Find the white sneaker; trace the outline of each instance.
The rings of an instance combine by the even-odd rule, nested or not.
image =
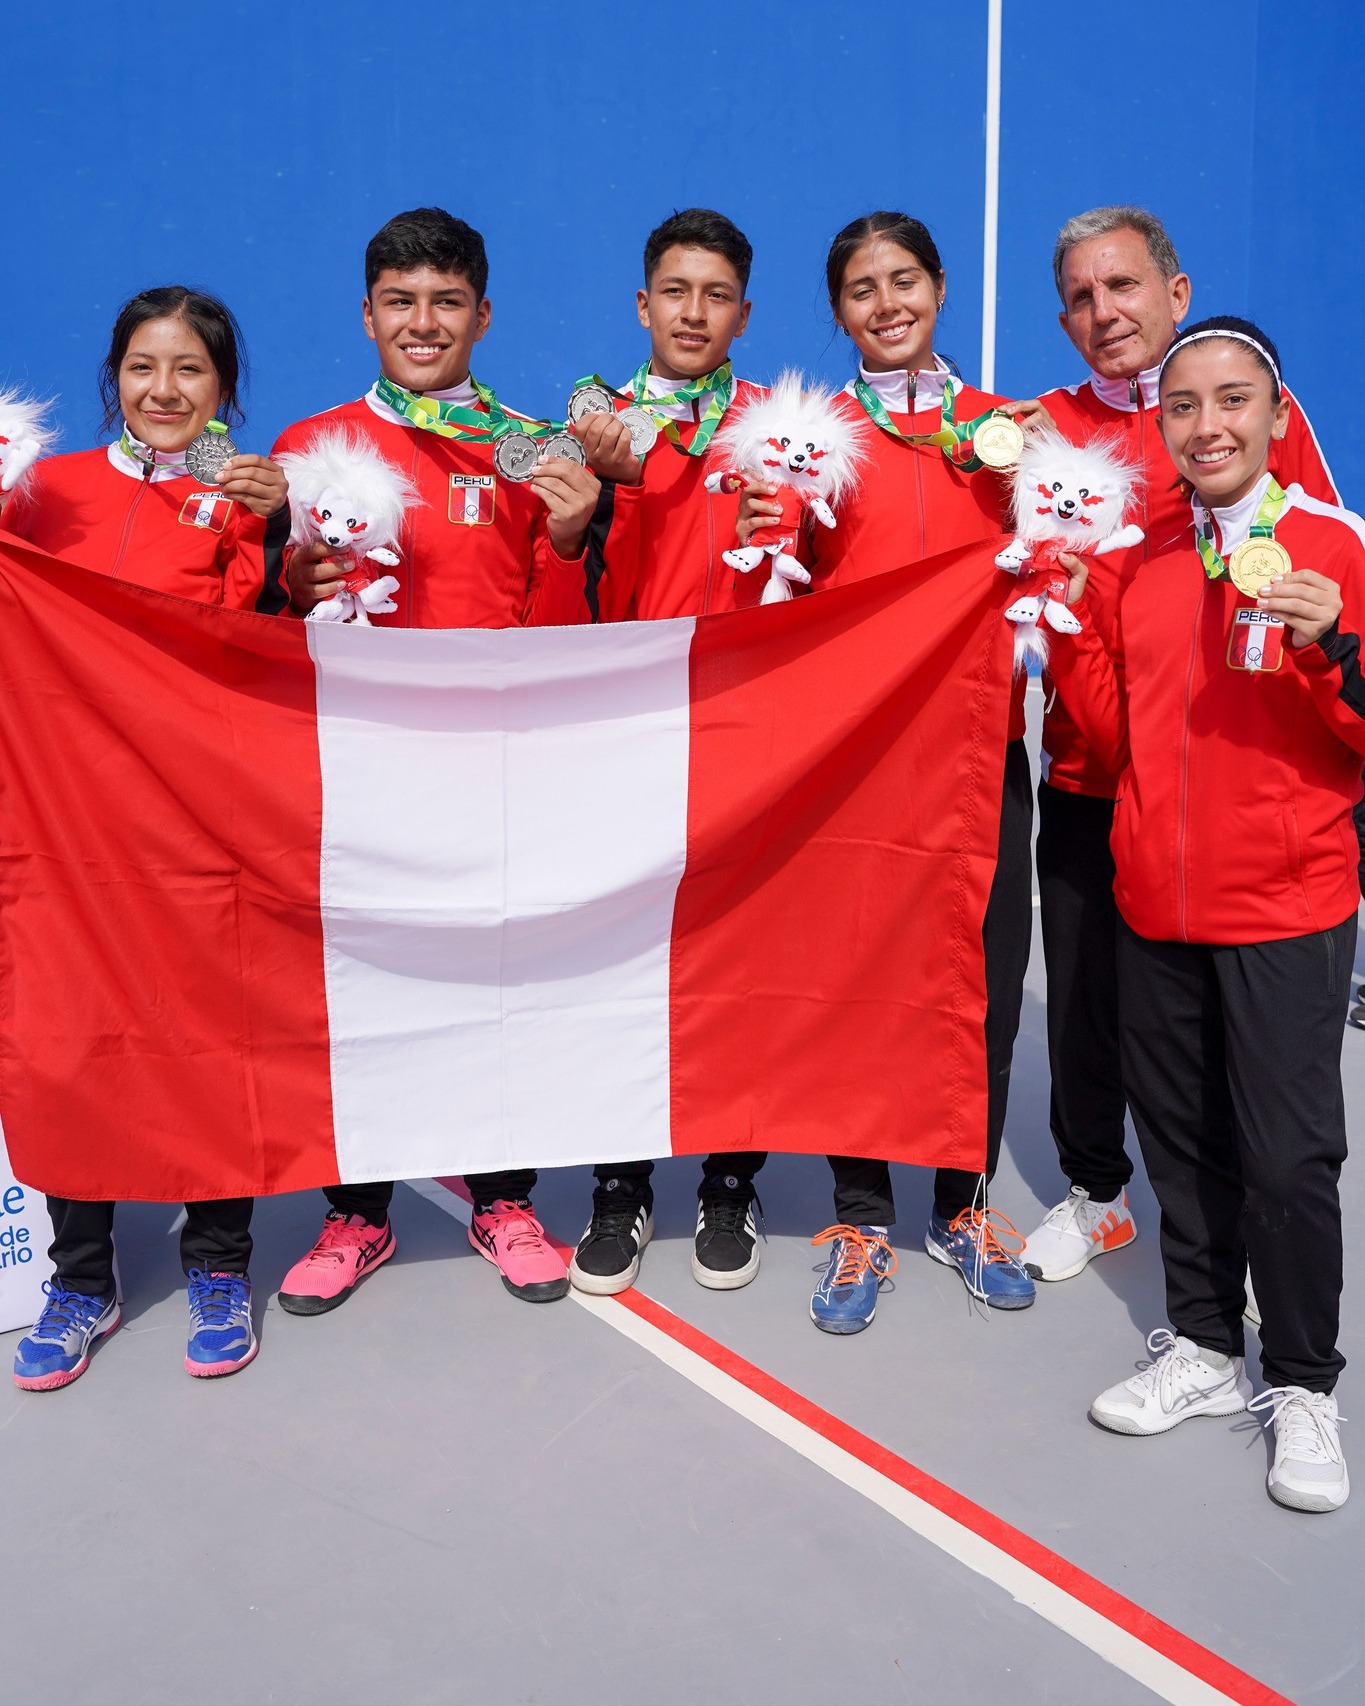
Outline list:
[[[1245,1282],[1245,1300],[1243,1313],[1246,1320],[1259,1329],[1262,1323],[1261,1314],[1249,1274]]]
[[[1148,1335],[1147,1344],[1155,1359],[1135,1376],[1101,1393],[1090,1406],[1090,1417],[1108,1430],[1129,1435],[1153,1435],[1169,1431],[1187,1418],[1200,1415],[1229,1416],[1246,1410],[1253,1390],[1245,1375],[1243,1358],[1232,1357],[1219,1369],[1206,1362],[1200,1348],[1188,1339],[1160,1327]]]
[[[1334,1396],[1292,1386],[1268,1389],[1252,1400],[1248,1408],[1254,1411],[1269,1410],[1265,1425],[1275,1424],[1275,1457],[1267,1478],[1267,1488],[1271,1498],[1283,1506],[1313,1513],[1339,1509],[1349,1498],[1349,1479],[1338,1431],[1340,1418]]]
[[[1018,1260],[1034,1280],[1061,1281],[1078,1275],[1093,1258],[1131,1243],[1138,1233],[1125,1193],[1109,1202],[1092,1201],[1085,1190],[1073,1186],[1067,1198],[1048,1212],[1038,1229],[1028,1237]]]

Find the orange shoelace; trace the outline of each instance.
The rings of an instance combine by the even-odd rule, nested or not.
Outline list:
[[[990,1263],[1010,1262],[1023,1250],[1026,1240],[1006,1217],[995,1210],[967,1209],[962,1211],[950,1222],[948,1230],[950,1235],[966,1231],[978,1246],[983,1261]],[[1009,1249],[1002,1240],[1002,1233],[1004,1238],[1013,1241],[1014,1247]]]
[[[832,1283],[835,1287],[861,1283],[876,1251],[881,1251],[885,1259],[884,1265],[879,1264],[876,1270],[881,1277],[888,1277],[896,1271],[899,1260],[884,1236],[866,1236],[855,1226],[840,1224],[829,1227],[812,1238],[812,1246],[844,1240],[838,1267]]]

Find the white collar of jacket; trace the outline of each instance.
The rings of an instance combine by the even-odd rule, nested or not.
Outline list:
[[[133,435],[125,424],[124,429],[131,444],[144,455],[142,459],[126,454],[119,440],[112,441],[107,452],[111,466],[121,473],[140,480],[146,476],[146,457],[154,458],[151,480],[154,483],[188,476],[183,451],[172,453],[153,452]]]
[[[908,414],[922,410],[941,408],[945,380],[954,376],[941,357],[935,355],[933,368],[918,371],[915,375],[915,396],[913,410],[909,400],[909,374],[906,370],[872,373],[860,363],[859,376],[891,413]],[[845,389],[850,395],[854,394],[852,381]]]
[[[1271,476],[1268,471],[1250,492],[1236,504],[1222,508],[1213,508],[1210,512],[1216,526],[1218,551],[1225,557],[1248,539],[1256,513],[1270,482]],[[1192,510],[1196,531],[1201,531],[1205,523],[1205,507],[1196,494],[1192,499]],[[1302,489],[1292,484],[1287,490],[1287,500],[1280,514],[1293,507],[1295,493]]]
[[[416,393],[418,395],[431,397],[440,402],[449,402],[469,407],[481,407],[471,377],[467,375],[465,379],[453,387]],[[410,426],[410,422],[391,408],[377,396],[377,384],[366,393],[365,400],[369,407],[382,419],[399,425]]]
[[[683,382],[666,379],[649,371],[645,376],[645,400],[650,403],[652,412],[680,422],[687,422],[701,418],[715,393],[709,390],[701,393],[695,400],[695,415],[693,402],[672,403],[661,406],[655,400],[670,395]]]
[[[1131,380],[1127,378],[1106,378],[1092,371],[1089,382],[1098,399],[1110,408],[1125,412],[1137,412],[1138,404],[1133,397]],[[1137,385],[1143,409],[1155,410],[1158,402],[1158,377],[1160,369],[1159,364],[1137,374]]]

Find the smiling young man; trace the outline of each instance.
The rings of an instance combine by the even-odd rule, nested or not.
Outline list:
[[[600,619],[607,621],[695,616],[759,603],[764,576],[736,574],[720,558],[734,543],[739,495],[705,491],[706,450],[727,408],[759,391],[731,374],[730,349],[747,327],[752,246],[730,219],[710,209],[677,211],[649,234],[643,256],[644,283],[635,301],[639,323],[649,336],[651,352],[619,399],[621,408],[640,404],[652,415],[659,434],[641,462],[629,452],[628,436],[613,415],[589,415],[575,427],[593,466],[607,481],[595,528],[605,525],[604,570],[595,590]],[[574,1287],[602,1296],[632,1285],[652,1229],[651,1161],[597,1166],[592,1215],[569,1268]],[[693,1276],[707,1289],[736,1289],[752,1281],[760,1267],[752,1181],[767,1155],[757,1151],[705,1157],[692,1259]]]
[[[1021,1259],[1036,1279],[1061,1280],[1080,1273],[1092,1258],[1130,1243],[1137,1232],[1125,1191],[1133,1171],[1124,1143],[1125,1100],[1119,1066],[1113,858],[1109,848],[1118,778],[1086,741],[1064,705],[1050,692],[1043,727],[1037,865],[1047,982],[1052,1131],[1070,1190],[1029,1237]],[[1142,208],[1110,205],[1069,219],[1055,242],[1054,275],[1061,302],[1060,325],[1091,370],[1087,381],[1046,392],[1034,402],[1012,405],[1020,417],[1044,409],[1073,443],[1104,433],[1141,470],[1143,485],[1134,519],[1146,533],[1142,545],[1092,560],[1087,598],[1095,625],[1108,637],[1122,590],[1141,566],[1189,526],[1189,499],[1158,431],[1157,383],[1160,366],[1190,305],[1191,286],[1161,221]],[[1272,444],[1270,469],[1285,487],[1298,482],[1309,497],[1338,505],[1340,499],[1306,416],[1288,390],[1285,432]]]
[[[363,323],[377,350],[381,375],[364,397],[287,428],[274,451],[304,451],[319,431],[343,426],[359,433],[414,480],[423,500],[405,522],[395,614],[374,618],[380,624],[430,628],[535,626],[586,622],[585,538],[601,487],[592,472],[568,459],[542,460],[524,482],[505,479],[494,465],[497,438],[527,423],[509,412],[470,373],[471,352],[490,326],[486,251],[479,232],[440,209],[422,208],[393,217],[366,247]],[[320,1314],[340,1305],[363,1278],[391,1256],[395,1247],[389,1217],[392,1182],[326,1188],[329,1210],[316,1245],[285,1276],[280,1303],[291,1314]],[[545,1239],[528,1200],[537,1175],[523,1170],[467,1177],[474,1208],[469,1241],[501,1272],[506,1289],[529,1301],[548,1301],[569,1289],[564,1263]],[[341,586],[324,546],[302,548],[291,557],[287,577],[295,611],[306,612]]]

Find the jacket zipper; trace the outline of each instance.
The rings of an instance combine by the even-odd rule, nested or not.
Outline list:
[[[110,572],[111,578],[118,578],[128,543],[135,514],[143,495],[150,484],[154,465],[144,465],[144,471],[126,517],[119,547]]]
[[[1184,716],[1181,734],[1181,777],[1177,851],[1178,908],[1179,933],[1181,941],[1188,941],[1187,926],[1187,890],[1185,856],[1189,784],[1189,734],[1191,717],[1193,677],[1197,658],[1205,583],[1201,575],[1192,631],[1192,643],[1184,690]]]
[[[716,557],[714,520],[714,497],[707,491],[706,498],[707,532],[706,575],[704,583],[702,615],[711,612],[714,587],[715,565]],[[695,398],[692,403],[692,409],[694,429],[699,422],[699,409]]]
[[[1142,552],[1144,561],[1149,559],[1151,547],[1149,508],[1150,474],[1148,469],[1146,423],[1147,412],[1143,402],[1139,380],[1135,377],[1129,381],[1130,399],[1139,418],[1139,462],[1142,472],[1142,496],[1143,532]]]

